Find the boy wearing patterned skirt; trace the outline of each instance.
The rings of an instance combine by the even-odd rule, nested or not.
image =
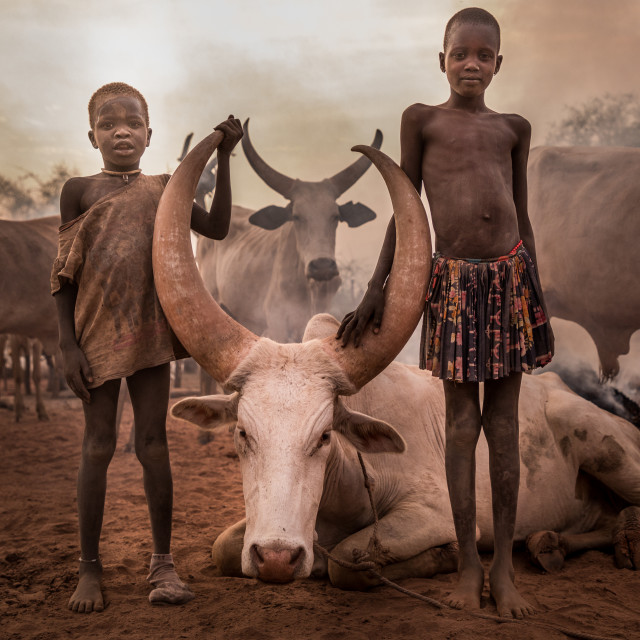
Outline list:
[[[456,533],[459,545],[458,584],[445,601],[454,608],[479,608],[485,575],[476,546],[475,452],[479,432],[483,429],[489,446],[495,547],[490,573],[490,590],[500,616],[521,618],[535,610],[515,589],[512,552],[519,482],[518,402],[522,373],[549,363],[553,353],[553,339],[537,274],[533,233],[527,211],[526,171],[531,131],[529,123],[517,114],[499,114],[486,107],[483,93],[501,67],[500,30],[495,18],[483,9],[471,8],[456,13],[447,24],[439,66],[450,84],[450,99],[436,107],[417,103],[404,110],[401,126],[401,165],[419,192],[424,182],[436,237],[432,276],[429,286],[421,352],[421,365],[443,380],[446,405],[446,473]],[[366,328],[379,329],[384,309],[384,284],[391,269],[395,247],[395,224],[392,218],[370,286],[358,308],[344,318],[337,335],[345,346],[352,337],[357,347]],[[482,407],[480,401],[480,382],[484,382]]]

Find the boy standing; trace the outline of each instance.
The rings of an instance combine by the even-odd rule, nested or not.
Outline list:
[[[57,302],[60,342],[67,382],[76,395],[83,400],[85,428],[77,487],[81,550],[78,585],[68,604],[71,610],[86,613],[103,610],[99,541],[104,510],[107,470],[116,446],[115,418],[121,379],[126,377],[135,418],[135,449],[141,463],[153,537],[153,551],[148,579],[154,588],[148,597],[152,604],[180,604],[194,597],[176,574],[170,549],[173,491],[165,424],[169,395],[170,361],[188,355],[171,332],[156,295],[151,264],[151,249],[156,208],[169,176],[143,176],[138,164],[151,139],[147,103],[137,89],[123,83],[111,83],[96,90],[89,103],[90,141],[100,152],[105,166],[99,174],[69,179],[62,189],[59,252],[52,271],[52,291]],[[225,136],[218,149],[217,189],[209,213],[194,203],[191,224],[194,230],[208,237],[223,239],[228,232],[231,209],[229,156],[242,135],[241,123],[232,116],[217,127]]]
[[[401,127],[401,165],[419,193],[424,182],[436,237],[432,277],[429,287],[420,365],[443,379],[446,407],[446,473],[456,533],[459,544],[458,585],[445,601],[454,608],[478,608],[485,576],[476,545],[475,448],[482,428],[489,444],[494,528],[494,558],[490,571],[490,589],[500,615],[520,618],[535,611],[518,593],[513,583],[512,549],[519,483],[518,400],[522,373],[550,362],[553,350],[553,337],[545,310],[535,266],[535,244],[528,215],[526,172],[531,130],[528,121],[517,115],[498,114],[485,106],[484,92],[501,65],[499,25],[493,16],[480,8],[467,8],[454,15],[447,24],[439,65],[451,87],[449,100],[439,106],[413,105],[403,112]],[[391,268],[395,246],[395,225],[392,218],[370,286],[357,310],[346,316],[336,336],[346,344],[352,336],[356,347],[370,321],[375,334],[380,326],[384,305],[383,287]],[[484,382],[483,405],[480,409],[479,382]]]

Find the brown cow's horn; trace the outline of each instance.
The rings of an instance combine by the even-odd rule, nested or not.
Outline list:
[[[292,190],[295,180],[280,173],[269,166],[258,154],[251,143],[249,133],[249,118],[244,122],[244,134],[242,138],[242,146],[248,162],[260,178],[270,187],[285,198],[290,199]]]
[[[153,241],[153,269],[158,297],[168,320],[180,341],[199,364],[219,382],[225,381],[257,339],[255,335],[228,316],[218,305],[204,286],[194,260],[190,236],[190,223],[193,200],[199,178],[208,159],[223,138],[222,132],[214,132],[197,145],[180,164],[169,181],[160,200],[156,217]]]
[[[426,292],[431,270],[431,238],[425,210],[418,194],[405,173],[388,157],[380,151],[364,146],[356,146],[353,150],[360,151],[372,160],[382,175],[390,192],[396,223],[396,244],[393,266],[385,288],[385,308],[381,328],[376,336],[368,328],[359,348],[354,348],[351,343],[345,348],[332,336],[324,339],[324,344],[333,354],[355,387],[359,389],[378,374],[395,358],[412,334],[424,310]]]
[[[330,183],[336,198],[338,197],[351,187],[367,170],[371,165],[371,161],[366,157],[361,157],[348,167],[327,180]],[[380,149],[383,137],[382,132],[378,129],[372,142],[371,147],[375,149]]]

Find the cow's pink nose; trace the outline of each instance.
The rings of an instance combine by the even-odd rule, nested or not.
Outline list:
[[[257,545],[253,545],[251,549],[252,560],[257,568],[257,577],[262,581],[274,583],[284,583],[293,581],[295,577],[295,573],[303,558],[303,550],[301,546],[296,549],[285,549],[277,550],[271,549]]]

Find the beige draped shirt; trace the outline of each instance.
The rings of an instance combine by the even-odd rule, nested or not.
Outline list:
[[[76,283],[78,290],[75,311],[75,333],[79,346],[87,358],[94,380],[88,387],[94,388],[111,379],[126,377],[139,370],[159,365],[188,355],[171,330],[160,305],[154,285],[152,266],[152,242],[155,217],[160,197],[169,179],[168,175],[148,176],[141,174],[136,179],[101,198],[81,216],[61,226],[59,230],[59,250],[51,273],[51,290],[54,295],[66,281]]]

